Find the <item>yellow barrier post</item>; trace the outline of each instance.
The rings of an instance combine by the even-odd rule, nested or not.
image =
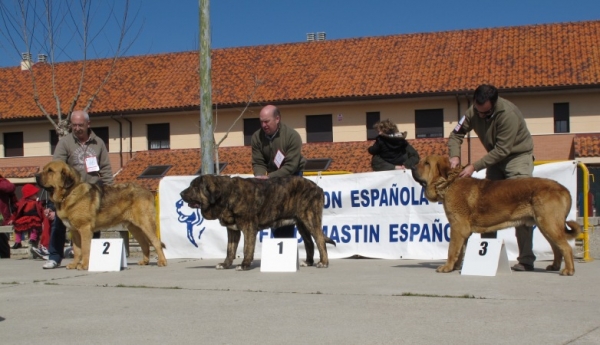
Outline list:
[[[590,254],[589,244],[589,230],[588,197],[587,197],[589,190],[589,171],[583,163],[578,161],[577,164],[582,170],[583,188],[583,212],[582,216],[583,220],[583,231],[577,238],[578,240],[582,240],[583,244],[584,253],[582,261],[585,262],[589,262],[594,261]],[[535,161],[533,165],[538,165],[555,162],[559,162],[559,160],[550,161]]]
[[[589,243],[589,216],[590,216],[588,211],[589,205],[588,195],[589,191],[589,171],[584,163],[578,162],[578,166],[582,169],[583,173],[583,178],[582,176],[583,184],[583,220],[583,233],[579,237],[583,242],[584,253],[583,258],[583,262],[589,262],[594,261],[590,254]]]

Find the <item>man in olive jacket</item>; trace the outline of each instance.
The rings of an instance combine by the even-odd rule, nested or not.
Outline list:
[[[105,144],[101,138],[97,137],[90,127],[89,113],[80,110],[72,112],[70,119],[71,133],[60,139],[54,151],[53,160],[62,160],[77,170],[81,176],[83,181],[92,184],[104,184],[108,185],[113,183],[113,176],[108,153]],[[57,217],[55,217],[51,227],[51,232],[49,248],[49,253],[47,261],[42,267],[45,269],[53,269],[59,267],[64,256],[64,247],[66,236],[66,228],[62,221]],[[34,249],[35,255],[46,258],[46,255],[40,251]],[[94,232],[94,238],[99,238],[100,232]]]
[[[260,178],[278,177],[295,175],[302,176],[302,171],[305,165],[306,161],[301,154],[302,141],[300,136],[297,131],[280,122],[281,118],[281,114],[277,107],[271,105],[267,105],[261,110],[259,115],[261,128],[254,133],[251,139],[252,153],[252,166],[255,177]],[[294,225],[290,225],[275,229],[272,228],[274,237],[294,237]]]
[[[473,104],[466,112],[450,135],[448,140],[450,163],[452,168],[460,165],[460,147],[466,133],[473,129],[488,153],[479,160],[466,166],[460,173],[458,177],[469,177],[476,171],[486,169],[486,179],[497,180],[531,177],[533,172],[533,140],[520,110],[511,102],[498,96],[498,91],[493,85],[479,85],[475,92],[473,98]],[[518,263],[512,267],[514,271],[532,271],[534,267],[535,256],[532,251],[533,239],[533,227],[523,225],[516,227],[516,234],[519,251]],[[483,238],[496,238],[496,232],[489,234],[482,234]]]

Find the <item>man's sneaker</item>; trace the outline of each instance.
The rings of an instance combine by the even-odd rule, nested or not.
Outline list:
[[[74,252],[72,247],[66,247],[64,251],[64,258],[74,258]]]
[[[40,244],[39,247],[39,249],[42,254],[42,255],[47,256],[49,255],[49,253],[48,249],[44,246]]]
[[[518,263],[513,266],[512,265],[512,270],[517,271],[533,271],[534,269],[535,268],[531,265],[519,263]]]
[[[49,256],[49,252],[48,251],[44,246],[40,245],[38,246],[40,247],[31,247],[31,252],[34,258],[45,259],[43,260],[48,260]]]
[[[56,261],[52,260],[48,260],[42,267],[44,268],[42,269],[53,269],[59,267],[59,265]]]

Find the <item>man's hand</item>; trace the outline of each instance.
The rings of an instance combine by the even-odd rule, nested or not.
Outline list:
[[[451,169],[453,169],[458,166],[460,165],[460,158],[458,157],[452,157],[448,160],[450,161],[450,165]]]
[[[260,179],[267,179],[270,177],[267,175],[261,175],[259,176],[255,176],[255,178]]]
[[[459,173],[459,177],[471,177],[475,170],[473,165],[469,164]]]
[[[55,212],[49,209],[45,209],[44,212],[44,214],[48,220],[53,221],[55,217]]]
[[[405,166],[403,165],[397,165],[396,167],[395,165],[395,170],[406,170]]]

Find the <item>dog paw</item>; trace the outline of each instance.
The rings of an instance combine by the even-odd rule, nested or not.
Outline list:
[[[313,266],[314,264],[314,262],[301,261],[300,266],[302,267],[306,267]]]
[[[217,264],[215,268],[218,270],[222,270],[227,269],[231,266],[224,263],[220,263],[218,264]]]
[[[567,270],[566,268],[564,269],[560,272],[560,275],[565,276],[573,276],[574,274],[574,270]]]
[[[67,267],[65,268],[70,269],[77,269],[78,267],[79,266],[75,263],[71,263],[65,266]]]
[[[149,260],[141,259],[143,260],[138,261],[138,265],[143,266],[147,265],[149,264]]]
[[[88,265],[79,264],[77,267],[77,270],[88,270]]]
[[[441,265],[435,270],[439,273],[448,273],[453,271],[453,268],[446,265]]]
[[[247,265],[239,265],[236,267],[236,271],[246,271],[250,269],[250,266],[249,265],[245,266]]]
[[[320,262],[315,266],[318,268],[328,268],[328,264],[327,264]]]
[[[159,260],[158,259],[157,264],[159,267],[163,267],[167,266],[167,261],[165,260]]]
[[[558,267],[554,265],[550,265],[546,267],[546,270],[549,271],[560,271],[560,266],[558,266]]]

